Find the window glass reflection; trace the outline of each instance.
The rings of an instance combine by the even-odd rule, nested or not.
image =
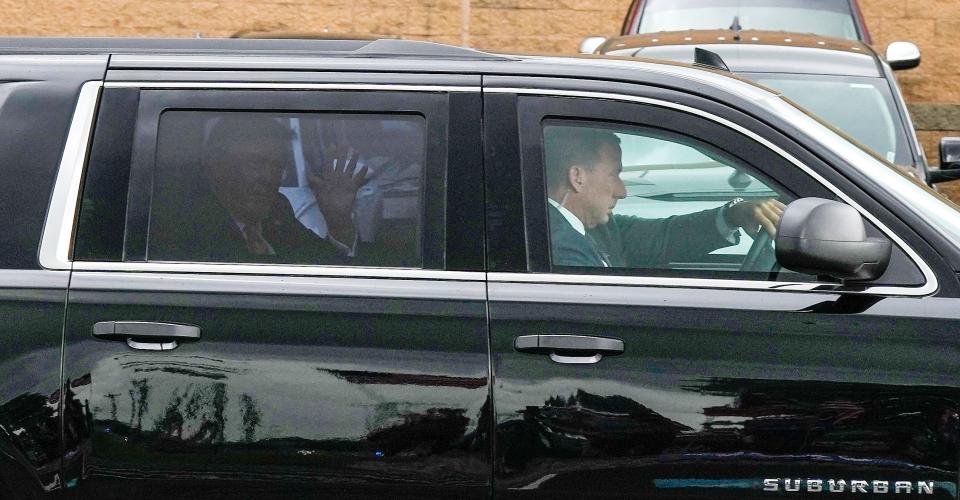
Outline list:
[[[170,111],[161,116],[157,165],[151,211],[148,256],[150,261],[176,261],[420,267],[423,169],[425,150],[423,117],[415,115],[382,116],[333,114],[222,113],[191,111]]]
[[[694,276],[715,277],[737,272],[737,279],[777,279],[781,273],[789,273],[791,281],[797,279],[796,274],[782,269],[776,263],[772,234],[788,199],[756,172],[730,157],[693,139],[657,129],[589,126],[556,120],[546,122],[543,130],[545,167],[552,264],[557,272],[578,272],[663,274],[654,270],[666,270]]]

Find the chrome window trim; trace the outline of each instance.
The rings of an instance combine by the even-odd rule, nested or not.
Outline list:
[[[66,289],[70,273],[66,271],[34,270],[7,269],[9,270],[0,270],[0,290],[13,289]]]
[[[748,290],[762,290],[796,292],[861,293],[867,293],[867,290],[844,290],[841,285],[831,283],[813,282],[782,282],[674,277],[659,277],[563,274],[535,273],[488,273],[488,280],[492,283],[523,283],[540,284],[549,283],[558,284],[668,287],[705,288]],[[873,287],[872,290],[881,289],[884,290],[868,292],[874,295],[917,295],[913,293],[890,293],[889,290],[896,287]]]
[[[258,276],[227,274],[198,274],[179,268],[174,271],[164,272],[135,272],[125,273],[90,271],[74,271],[71,278],[71,289],[92,291],[139,292],[216,293],[298,296],[336,296],[463,301],[486,301],[486,287],[482,279],[468,283],[448,279],[426,281],[377,278],[297,276]]]
[[[907,254],[924,275],[925,283],[917,287],[881,286],[868,287],[861,290],[845,290],[842,286],[830,283],[781,282],[709,279],[644,277],[550,274],[490,273],[488,279],[492,282],[523,282],[630,285],[713,288],[756,289],[793,291],[829,291],[835,293],[910,296],[923,296],[933,294],[939,287],[936,276],[928,264],[902,239],[861,206],[831,183],[786,151],[748,129],[723,118],[696,108],[677,103],[651,98],[613,93],[552,89],[494,87],[483,89],[487,93],[516,94],[600,99],[653,105],[678,110],[708,119],[748,137],[770,149],[806,173],[874,224]]]
[[[298,89],[423,91],[432,92],[479,92],[480,87],[359,84],[304,84],[177,82],[111,82],[89,81],[82,86],[68,134],[44,228],[39,255],[41,267],[54,270],[145,272],[172,272],[257,275],[276,274],[312,276],[389,278],[467,281],[483,281],[485,273],[410,269],[198,263],[156,263],[72,262],[68,259],[79,202],[79,193],[99,92],[102,87],[123,88],[260,89],[294,90]],[[822,184],[876,225],[908,254],[924,275],[926,283],[919,287],[876,286],[860,290],[844,290],[837,285],[827,283],[777,282],[702,279],[579,275],[501,273],[489,273],[488,280],[495,282],[572,283],[660,286],[807,291],[828,291],[861,294],[921,296],[933,293],[938,289],[938,283],[932,270],[911,247],[853,200],[790,154],[751,131],[718,116],[684,105],[656,99],[612,93],[524,88],[487,88],[485,92],[605,99],[654,105],[675,109],[704,117],[748,136],[776,152]]]
[[[200,71],[232,71],[236,70],[297,71],[367,71],[406,69],[415,64],[423,65],[424,60],[386,57],[379,58],[365,57],[344,57],[345,53],[302,52],[298,55],[288,55],[265,53],[252,51],[242,55],[217,55],[212,53],[207,55],[185,54],[172,55],[168,54],[118,54],[111,57],[110,70],[145,69]],[[438,59],[431,61],[434,65],[458,61],[452,60]],[[476,63],[484,63],[487,59],[477,59]],[[493,53],[493,57],[503,57]]]
[[[73,55],[67,56],[56,54],[4,54],[0,56],[0,63],[5,64],[42,64],[47,65],[51,64],[62,65],[82,65],[94,63],[105,64],[108,60],[107,55]]]
[[[42,268],[57,270],[70,270],[69,254],[79,202],[79,197],[84,167],[99,95],[102,85],[101,81],[88,81],[82,85],[69,129],[48,210],[42,235],[38,258]]]
[[[656,289],[642,289],[633,294],[623,288],[594,283],[558,286],[554,283],[512,283],[496,282],[487,287],[490,302],[531,303],[539,303],[546,302],[579,305],[651,306],[658,307],[664,304]],[[749,304],[746,308],[768,311],[794,312],[808,304],[827,300],[835,300],[842,294],[825,292],[817,296],[811,296],[807,293],[778,293],[772,296],[764,289],[737,289],[744,296],[738,297],[727,294],[725,289],[710,287],[698,289],[700,294],[686,294],[672,297],[669,307],[686,307],[728,309],[732,307],[743,307],[744,302]],[[716,301],[706,302],[704,292],[717,295]],[[790,290],[794,292],[804,291]]]
[[[431,270],[400,268],[355,267],[337,266],[257,264],[211,263],[177,262],[104,262],[76,261],[72,265],[75,272],[96,271],[109,271],[135,273],[140,272],[209,274],[228,275],[274,275],[324,277],[382,278],[438,280],[469,282],[484,281],[486,273],[480,272]]]
[[[372,90],[406,91],[425,92],[480,92],[481,88],[477,86],[444,86],[393,84],[355,84],[333,83],[294,83],[240,82],[154,82],[150,81],[130,82],[109,82],[104,82],[104,87],[109,88],[173,89],[193,89],[197,90],[212,89],[289,90],[357,90],[361,91]]]
[[[69,258],[79,203],[80,190],[99,93],[102,87],[116,88],[277,89],[382,90],[397,91],[446,92],[479,92],[479,87],[434,86],[377,84],[281,84],[185,82],[108,82],[93,81],[83,84],[70,126],[64,151],[57,176],[40,245],[39,260],[42,268],[56,270],[139,272],[262,275],[284,275],[441,280],[472,282],[485,280],[485,273],[434,270],[361,267],[274,265],[253,264],[172,262],[99,262],[81,261],[71,262]]]

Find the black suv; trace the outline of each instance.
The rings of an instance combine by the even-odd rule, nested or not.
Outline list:
[[[770,91],[729,75],[672,63],[624,59],[503,56],[410,41],[1,39],[0,44],[0,214],[0,288],[4,339],[0,352],[0,495],[4,498],[513,498],[751,498],[878,494],[956,499],[960,450],[960,211],[935,193]],[[947,142],[943,158],[958,157]]]

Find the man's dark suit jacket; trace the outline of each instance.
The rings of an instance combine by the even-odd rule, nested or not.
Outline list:
[[[553,265],[570,266],[604,267],[603,257],[598,246],[586,236],[579,233],[566,219],[557,208],[548,204],[551,245],[551,258]]]
[[[152,215],[148,256],[150,260],[208,262],[314,264],[331,265],[342,265],[351,264],[353,259],[336,250],[333,244],[321,238],[297,221],[291,206],[283,196],[278,193],[271,211],[262,223],[262,235],[277,255],[258,255],[248,251],[245,238],[228,211],[218,203],[212,193],[207,192],[171,212]]]
[[[552,264],[560,266],[583,266],[602,267],[605,259],[611,267],[661,268],[673,261],[694,260],[716,249],[736,244],[729,241],[718,232],[716,225],[717,209],[659,219],[645,219],[633,216],[613,214],[607,224],[587,230],[587,236],[578,233],[555,207],[548,205],[551,234]],[[739,239],[739,232],[734,237]]]

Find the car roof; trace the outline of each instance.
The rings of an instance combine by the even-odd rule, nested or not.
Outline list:
[[[20,63],[62,65],[65,58],[107,61],[106,81],[206,81],[213,77],[220,79],[229,72],[231,82],[311,81],[336,77],[340,81],[352,72],[380,75],[378,81],[409,82],[405,75],[418,76],[422,82],[453,81],[477,86],[482,75],[485,87],[509,87],[518,84],[516,78],[525,78],[521,86],[540,85],[551,87],[569,85],[576,79],[574,88],[605,92],[620,84],[636,84],[689,92],[763,112],[770,109],[769,100],[779,101],[777,92],[730,73],[675,62],[640,58],[590,55],[561,56],[496,54],[462,47],[409,40],[196,39],[77,38],[0,38],[0,65]]]
[[[753,83],[734,76],[677,62],[631,57],[584,55],[561,56],[528,54],[498,54],[462,47],[421,41],[390,39],[253,39],[231,38],[94,38],[0,37],[0,56],[111,56],[109,69],[204,70],[263,70],[290,71],[328,70],[334,67],[358,71],[451,73],[519,75],[538,77],[586,77],[636,83],[649,83],[649,78],[677,76],[687,80],[698,75],[714,82],[710,87],[731,90],[725,80],[740,80],[732,87],[760,89]]]
[[[816,35],[771,31],[747,30],[736,32],[728,30],[689,30],[617,37],[608,41],[598,50],[602,53],[613,55],[628,55],[692,63],[695,46],[719,54],[731,71],[743,73],[762,72],[841,75],[852,76],[881,77],[882,73],[877,55],[872,48],[862,42]]]

